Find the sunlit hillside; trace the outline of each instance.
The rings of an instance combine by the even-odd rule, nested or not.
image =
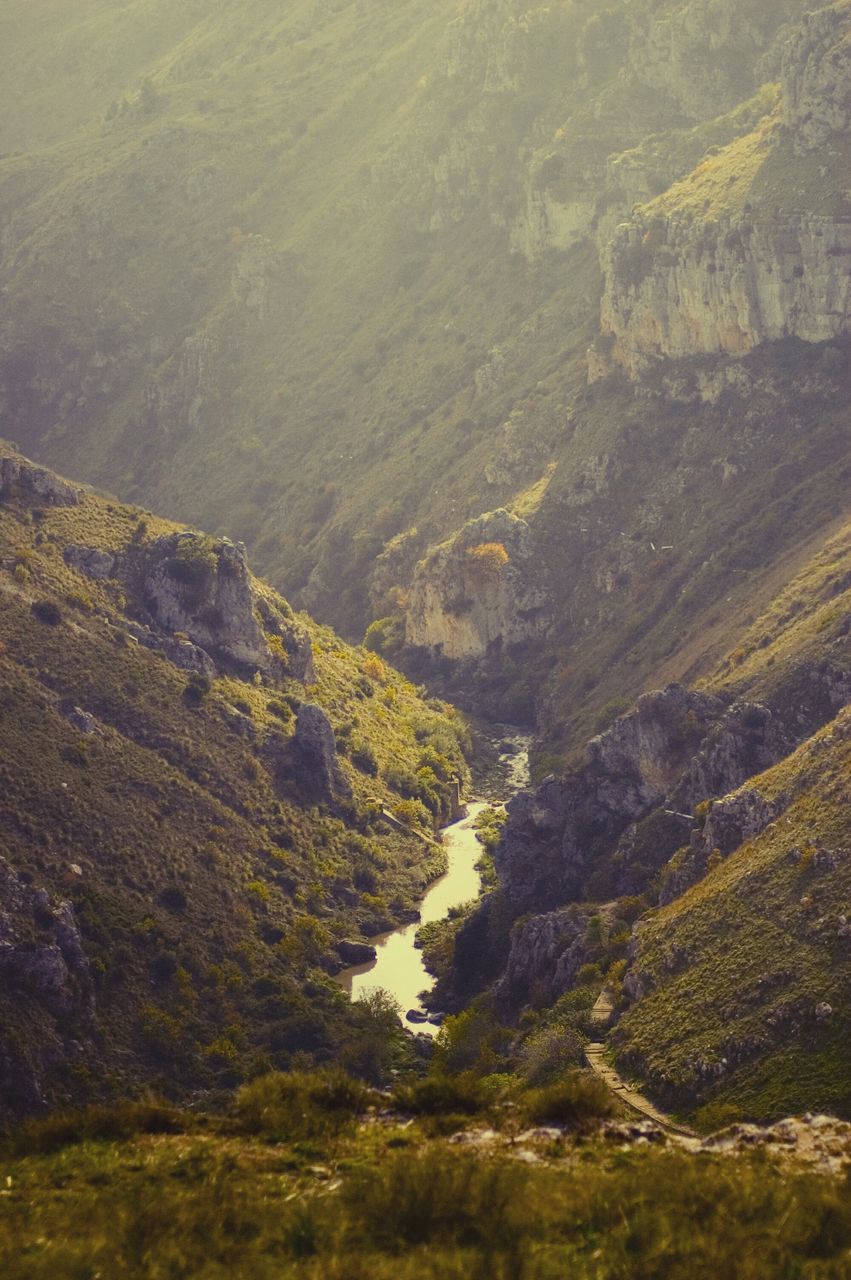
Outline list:
[[[488,639],[472,636],[467,670],[431,671],[455,690],[477,684],[479,703],[516,719],[534,714],[552,739],[575,745],[607,703],[657,683],[675,645],[692,644],[730,596],[758,594],[778,552],[793,552],[801,532],[822,529],[843,509],[847,389],[844,346],[767,348],[728,372],[723,351],[693,349],[674,374],[641,387],[598,378],[611,342],[621,347],[618,292],[638,264],[632,249],[609,261],[617,227],[636,208],[648,271],[666,218],[700,242],[721,217],[793,220],[811,212],[845,218],[845,143],[799,155],[783,122],[792,90],[783,67],[803,4],[718,6],[718,36],[706,54],[701,18],[671,4],[568,4],[526,11],[509,2],[485,5],[271,4],[258,0],[242,7],[90,4],[7,16],[6,137],[0,196],[8,212],[0,271],[10,309],[1,344],[6,434],[49,462],[187,520],[246,540],[259,567],[288,593],[357,639],[374,618],[389,618],[390,652],[425,671],[435,666],[446,618],[410,616],[418,560],[474,517],[505,507],[530,524],[539,624],[523,626],[524,601],[510,598],[496,632],[518,648],[521,672],[484,653]],[[620,665],[617,690],[595,673],[601,644]],[[799,457],[792,486],[780,456],[792,438]],[[400,634],[420,649],[398,655]]]

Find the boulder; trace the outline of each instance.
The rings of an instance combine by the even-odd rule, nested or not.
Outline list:
[[[337,943],[336,949],[340,957],[346,964],[357,965],[369,963],[375,960],[377,956],[376,948],[370,944],[358,940],[344,939]]]
[[[102,580],[112,578],[117,570],[118,560],[117,553],[79,544],[67,544],[63,552],[63,557],[67,565],[93,580]]]
[[[309,803],[327,802],[347,797],[351,794],[350,786],[340,766],[333,729],[325,711],[316,704],[303,703],[297,714],[296,732],[291,745],[291,758],[293,771],[301,796]]]

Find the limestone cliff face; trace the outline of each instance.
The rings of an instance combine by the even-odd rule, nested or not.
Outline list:
[[[310,641],[290,619],[284,619],[258,591],[248,571],[244,547],[225,540],[215,543],[199,535],[180,533],[161,538],[146,546],[141,561],[141,588],[146,605],[156,623],[170,632],[184,632],[195,645],[243,666],[269,672],[282,669],[302,680],[310,678],[312,667]]]
[[[547,623],[547,596],[540,585],[529,527],[524,521],[501,509],[468,522],[452,539],[431,550],[415,569],[406,616],[406,643],[439,651],[447,658],[458,659],[483,655],[493,644],[513,645],[539,633]]]
[[[847,334],[851,328],[851,212],[845,219],[801,214],[754,220],[743,215],[700,226],[674,219],[662,226],[638,215],[618,229],[603,255],[605,286],[601,307],[601,329],[611,342],[610,358],[635,378],[662,359],[719,354],[742,356],[764,343],[794,336],[808,342],[822,342]]]
[[[626,64],[636,81],[665,96],[691,119],[702,119],[723,113],[745,96],[753,84],[753,69],[784,20],[796,17],[805,6],[798,0],[779,0],[772,4],[733,3],[729,0],[701,0],[697,3],[662,6],[647,0],[635,9]]]
[[[586,766],[564,779],[547,778],[536,793],[521,793],[509,803],[509,821],[494,859],[501,885],[516,911],[543,910],[578,898],[587,891],[597,869],[596,863],[603,849],[613,850],[628,827],[660,805],[724,710],[718,699],[675,685],[642,697],[634,710],[588,744]]]
[[[583,161],[558,155],[548,157],[530,170],[524,185],[522,210],[512,221],[509,229],[511,250],[522,254],[529,261],[534,261],[548,251],[566,251],[590,235],[598,215],[601,189],[605,183],[606,166],[601,157],[589,157]],[[558,182],[547,181],[547,173],[558,169]]]
[[[794,133],[797,149],[804,151],[820,147],[851,126],[851,3],[847,0],[839,2],[806,15],[787,48],[782,67],[786,122]]]
[[[765,343],[792,337],[816,344],[838,338],[851,331],[851,214],[844,149],[851,108],[851,4],[844,0],[806,17],[786,44],[782,65],[783,125],[763,126],[752,135],[747,149],[726,154],[701,166],[689,180],[660,199],[635,210],[603,246],[601,256],[605,282],[601,308],[601,339],[589,362],[591,381],[619,366],[635,379],[664,359],[714,355],[740,357]],[[796,178],[795,157],[823,147],[822,202],[800,206],[809,178]],[[786,175],[782,197],[760,195],[765,174],[782,163]],[[747,187],[734,199],[718,194],[738,183],[750,165]]]
[[[93,1034],[94,997],[92,980],[73,909],[68,902],[56,902],[43,890],[24,882],[0,856],[0,1009],[5,1031],[0,1040],[0,1120],[20,1110],[31,1110],[62,1097],[61,1082],[69,1062],[83,1054],[81,1039]]]
[[[530,996],[543,1003],[550,1003],[572,986],[580,969],[587,959],[587,950],[583,943],[589,919],[594,910],[571,907],[540,915],[518,923],[512,934],[511,947],[504,971],[494,990],[495,1004],[502,1015],[512,1017],[529,1002]]]

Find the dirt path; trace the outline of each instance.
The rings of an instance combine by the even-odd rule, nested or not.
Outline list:
[[[667,1131],[686,1137],[696,1137],[695,1131],[677,1123],[664,1113],[660,1111],[645,1097],[625,1082],[615,1069],[605,1061],[606,1046],[601,1043],[590,1043],[585,1046],[585,1055],[590,1068],[625,1105],[652,1120]]]
[[[695,1131],[677,1123],[664,1113],[658,1110],[650,1101],[624,1081],[617,1071],[605,1061],[606,1045],[601,1042],[592,1042],[585,1045],[585,1054],[589,1066],[594,1072],[619,1099],[630,1108],[652,1120],[667,1131],[686,1137],[696,1137]],[[613,994],[605,987],[591,1011],[591,1023],[602,1032],[609,1025],[614,1008]]]

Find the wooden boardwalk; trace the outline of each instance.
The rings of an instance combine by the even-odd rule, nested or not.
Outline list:
[[[657,1108],[639,1092],[624,1081],[617,1071],[606,1062],[605,1057],[606,1047],[603,1043],[595,1042],[585,1045],[585,1054],[589,1067],[626,1106],[658,1124],[661,1128],[684,1137],[697,1137],[696,1133],[689,1128],[676,1122]]]

